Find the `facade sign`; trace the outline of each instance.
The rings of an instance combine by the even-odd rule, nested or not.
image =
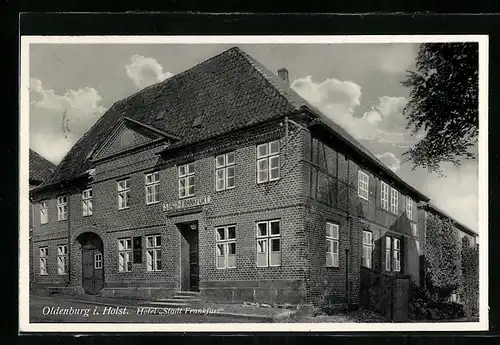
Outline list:
[[[211,200],[210,196],[199,196],[201,197],[196,197],[185,199],[180,200],[163,204],[163,210],[167,212],[170,211],[176,211],[191,208],[208,204],[212,201]]]

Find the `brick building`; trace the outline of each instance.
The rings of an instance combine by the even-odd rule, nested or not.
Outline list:
[[[160,83],[151,86],[114,104],[74,146],[47,180],[30,194],[36,202],[34,252],[35,282],[38,287],[64,289],[76,293],[97,293],[110,296],[168,297],[180,290],[198,291],[207,300],[318,303],[326,300],[336,303],[359,303],[360,265],[396,274],[406,274],[419,281],[419,259],[407,253],[417,246],[419,217],[417,205],[430,200],[396,175],[346,132],[299,96],[289,87],[287,70],[281,68],[276,75],[238,48],[232,48]]]
[[[48,176],[52,172],[55,167],[55,165],[43,157],[34,150],[30,149],[29,152],[29,188],[30,190],[40,185]],[[33,251],[31,250],[32,246],[32,237],[31,235],[35,225],[34,218],[34,211],[35,205],[30,202],[29,217],[29,229],[30,237],[29,235],[30,254],[29,256],[30,270],[29,272],[30,282],[33,282],[34,278],[33,263]]]

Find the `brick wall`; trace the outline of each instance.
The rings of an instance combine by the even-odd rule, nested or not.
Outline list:
[[[304,208],[306,192],[303,182],[306,175],[305,164],[302,160],[305,134],[291,127],[287,145],[284,130],[277,121],[239,133],[235,133],[200,146],[193,146],[182,152],[169,154],[162,158],[158,154],[162,148],[163,144],[154,144],[142,150],[99,161],[95,171],[94,179],[89,185],[69,194],[69,217],[71,221],[69,232],[70,258],[70,278],[72,286],[82,286],[81,247],[77,237],[86,232],[94,232],[103,239],[104,251],[105,293],[111,295],[138,294],[144,297],[153,296],[156,292],[166,294],[180,288],[180,244],[181,236],[176,224],[183,222],[197,220],[199,228],[200,291],[209,298],[227,298],[229,293],[233,300],[287,301],[306,302],[305,285],[306,249],[304,236]],[[144,253],[143,264],[133,264],[132,272],[118,273],[117,239],[125,237],[145,236],[151,234],[162,234],[162,272],[146,272]],[[202,213],[168,217],[163,211],[161,204],[178,200],[178,165],[194,161],[195,171],[195,196],[211,196],[211,203],[203,207]],[[280,267],[256,268],[256,221],[276,219],[281,220],[282,262]],[[256,184],[256,145],[271,141],[280,138],[281,148],[281,180],[260,184]],[[237,224],[237,267],[233,269],[215,269],[215,226]],[[234,150],[236,161],[236,188],[215,193],[215,155]],[[57,222],[56,199],[49,199],[49,223],[36,228],[42,245],[56,234],[68,242],[68,225],[66,221]],[[157,170],[160,176],[159,204],[145,205],[145,173]],[[125,177],[130,178],[130,209],[117,210],[117,180]],[[93,215],[84,217],[82,213],[81,189],[92,187]],[[55,282],[55,278],[50,275],[45,279]],[[152,287],[164,290],[159,292]]]

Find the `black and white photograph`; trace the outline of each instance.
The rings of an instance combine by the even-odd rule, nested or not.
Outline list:
[[[486,330],[488,326],[487,303],[487,120],[488,36],[400,36],[21,36],[20,179],[20,328],[24,331],[141,331],[254,330],[277,331]]]

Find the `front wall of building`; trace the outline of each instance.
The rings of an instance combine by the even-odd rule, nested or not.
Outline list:
[[[169,296],[180,288],[180,250],[181,236],[177,224],[197,220],[199,241],[199,290],[206,298],[225,300],[287,301],[297,303],[306,302],[305,278],[306,257],[304,236],[305,166],[301,159],[303,155],[304,133],[295,133],[291,128],[287,150],[283,127],[275,122],[207,145],[161,158],[158,154],[163,148],[162,143],[140,151],[97,162],[94,178],[87,187],[92,187],[93,215],[82,216],[82,191],[71,193],[68,204],[70,224],[68,231],[68,221],[57,221],[56,198],[48,200],[49,223],[37,227],[38,241],[35,246],[49,245],[49,262],[55,261],[56,245],[62,241],[69,243],[70,259],[70,273],[62,279],[50,273],[38,280],[52,287],[70,282],[75,289],[82,286],[82,248],[78,236],[89,232],[97,234],[103,241],[105,289],[101,292],[106,295],[119,296],[129,295],[145,297]],[[162,235],[162,271],[149,273],[146,268],[145,238],[142,245],[142,263],[133,264],[131,272],[118,272],[118,238],[154,235]],[[178,165],[194,161],[195,171],[195,196],[211,196],[210,203],[187,214],[173,214],[163,211],[163,204],[178,200]],[[281,267],[256,267],[256,221],[280,220],[281,240]],[[256,145],[274,140],[281,137],[281,177],[278,181],[256,184]],[[215,258],[215,226],[236,225],[236,268],[217,270]],[[215,155],[235,151],[236,169],[236,188],[215,192]],[[147,205],[145,199],[145,173],[159,170],[159,203]],[[130,179],[130,208],[118,210],[117,181],[125,177]]]

